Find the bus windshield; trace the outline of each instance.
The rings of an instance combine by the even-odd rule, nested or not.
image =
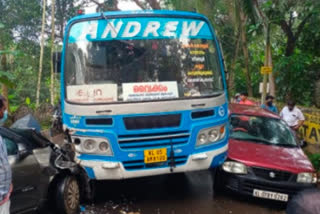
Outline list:
[[[66,99],[71,102],[82,103],[97,103],[132,102],[174,99],[182,99],[200,97],[216,96],[223,93],[223,88],[221,72],[217,49],[210,30],[204,21],[195,21],[191,19],[173,19],[157,18],[157,22],[150,18],[140,18],[141,21],[124,18],[120,20],[99,20],[80,22],[71,26],[65,57],[65,69]]]

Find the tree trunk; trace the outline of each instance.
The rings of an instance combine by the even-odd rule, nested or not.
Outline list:
[[[52,107],[54,105],[54,101],[55,97],[54,98],[55,93],[54,88],[54,72],[53,59],[54,49],[55,31],[55,0],[51,0],[51,15],[52,19],[51,28],[51,58],[50,62],[51,66],[51,76],[50,93],[50,99]]]
[[[10,112],[10,108],[8,107],[10,107],[9,103],[8,94],[8,87],[4,84],[2,84],[2,95],[6,100],[7,101],[6,104],[7,111]]]
[[[266,29],[265,27],[266,45],[266,54],[265,56],[266,60],[265,65],[271,67],[273,67],[272,58],[271,39],[270,34],[271,34],[270,30],[271,30],[270,24],[267,24]],[[269,94],[275,97],[276,95],[276,89],[274,76],[272,71],[268,76],[269,78]],[[264,104],[264,99],[263,102]]]
[[[246,79],[246,85],[248,94],[251,98],[253,95],[253,91],[252,87],[250,74],[249,69],[249,55],[247,43],[246,30],[246,24],[247,18],[244,14],[242,10],[240,11],[241,27],[241,32],[242,48],[244,56],[244,60],[245,66],[244,71]]]
[[[316,107],[320,108],[320,79],[318,80],[317,80],[315,84],[314,99]]]
[[[147,1],[152,9],[155,10],[160,10],[161,8],[161,7],[158,1],[156,0],[147,0]]]
[[[58,14],[60,14],[61,18],[60,17],[60,22],[58,23],[60,32],[59,31],[59,36],[61,40],[62,41],[63,41],[64,27],[64,17],[63,19],[64,15],[63,17],[64,12],[62,10],[61,0],[56,0]]]
[[[4,84],[2,84],[2,88],[1,95],[7,100],[6,104],[8,105],[6,106],[9,113],[9,108],[8,91],[8,87]],[[7,60],[7,58],[5,54],[1,55],[3,56],[0,55],[1,63],[0,69],[1,67],[4,71],[8,71]],[[0,50],[4,50],[4,46],[0,43]]]
[[[37,85],[36,100],[36,107],[39,107],[40,93],[41,86],[42,68],[43,61],[44,43],[44,34],[45,22],[46,4],[46,0],[43,0],[43,6],[42,21],[41,36],[41,40],[40,57],[39,66],[38,81]]]
[[[296,38],[295,40],[294,36],[288,36],[287,38],[287,42],[285,56],[287,56],[287,57],[292,55],[294,52],[295,47],[296,43]]]
[[[238,58],[240,42],[241,38],[239,35],[236,40],[236,46],[233,58],[232,63],[230,67],[230,70],[228,71],[229,75],[228,84],[229,93],[233,94],[235,89],[234,79],[235,75],[234,71],[235,69],[236,63]]]
[[[275,78],[273,74],[274,71],[270,73],[269,76],[269,85],[270,89],[268,90],[270,90],[269,94],[275,97],[276,95],[276,89]],[[269,54],[269,66],[273,67],[272,58],[272,54],[271,45],[268,46],[269,52],[268,50]]]

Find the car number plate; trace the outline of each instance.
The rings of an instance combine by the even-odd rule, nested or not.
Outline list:
[[[154,163],[163,162],[167,161],[167,149],[165,148],[159,148],[161,149],[144,150],[144,161],[146,164],[150,163]]]
[[[254,189],[253,194],[254,197],[264,198],[267,199],[271,199],[280,201],[284,201],[287,202],[288,200],[288,194],[279,193],[275,192],[267,191],[262,190]]]

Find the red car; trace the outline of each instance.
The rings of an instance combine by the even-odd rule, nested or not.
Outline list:
[[[317,176],[313,167],[301,148],[293,132],[279,116],[255,106],[232,104],[230,106],[230,133],[228,157],[216,174],[214,188],[218,189],[222,187],[247,195],[262,198],[284,201],[288,201],[290,197],[299,191],[308,188],[316,187]]]

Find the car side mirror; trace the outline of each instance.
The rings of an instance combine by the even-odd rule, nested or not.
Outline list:
[[[32,152],[28,150],[24,144],[18,144],[18,152],[17,156],[18,160],[22,160],[24,159],[32,153]]]
[[[54,72],[56,73],[60,73],[61,71],[61,52],[54,52],[52,58],[52,60],[54,68]]]

